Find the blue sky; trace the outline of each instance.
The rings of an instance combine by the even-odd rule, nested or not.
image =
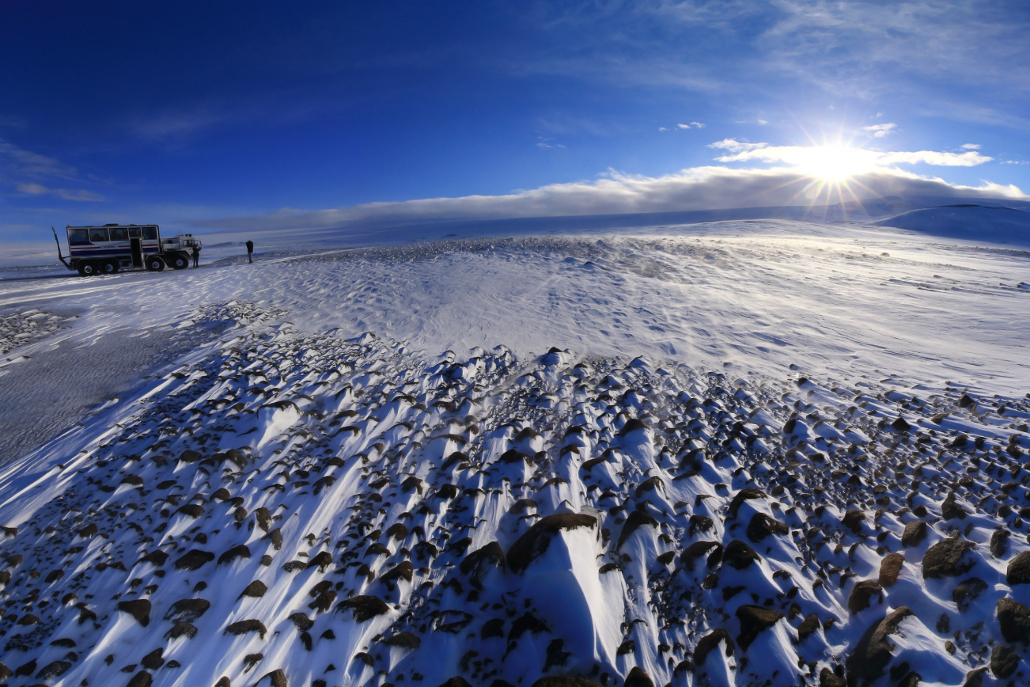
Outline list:
[[[1030,190],[1030,9],[1026,2],[825,2],[817,0],[654,2],[532,2],[222,3],[38,2],[6,4],[0,33],[0,239],[27,240],[53,225],[114,221],[157,222],[176,229],[247,225],[252,221],[287,225],[300,215],[328,223],[396,210],[398,201],[486,196],[457,204],[404,206],[408,211],[466,215],[569,214],[775,204],[779,170],[819,175],[826,161],[813,165],[799,148],[838,141],[861,150],[859,188],[886,194],[883,178],[938,177],[929,190],[982,186],[987,194],[1017,197]]]

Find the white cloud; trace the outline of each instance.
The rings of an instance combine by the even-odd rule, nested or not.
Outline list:
[[[659,131],[662,132],[669,130],[665,127],[659,127]]]
[[[960,153],[929,151],[901,152],[883,152],[864,149],[800,146],[768,146],[764,143],[754,144],[742,144],[731,138],[708,145],[709,147],[724,149],[732,153],[715,158],[719,162],[738,162],[757,161],[805,166],[811,163],[814,157],[823,157],[834,155],[848,158],[849,166],[854,169],[874,169],[896,164],[916,164],[921,163],[937,166],[955,166],[968,167],[975,166],[994,160],[975,151]]]
[[[705,124],[693,121],[688,124],[679,123],[677,126],[680,129],[690,129],[692,128],[697,129],[701,129],[705,127]]]
[[[883,138],[893,132],[898,126],[894,123],[887,123],[883,124],[880,124],[863,127],[863,130],[870,133],[874,138]]]
[[[728,138],[715,142],[708,145],[709,148],[722,149],[735,153],[743,151],[749,151],[764,148],[769,144],[765,143],[756,143],[740,142],[734,139]]]
[[[976,144],[968,143],[962,145],[961,148],[967,150],[981,150],[981,144]]]
[[[718,166],[685,169],[675,174],[658,177],[627,175],[612,171],[597,180],[557,184],[496,196],[473,196],[376,203],[317,211],[284,210],[266,215],[197,221],[192,226],[247,231],[295,228],[312,229],[357,226],[373,231],[375,227],[405,222],[640,213],[824,204],[875,197],[914,195],[957,198],[1001,198],[1030,200],[1019,188],[985,182],[979,187],[952,185],[938,178],[929,178],[894,169],[877,169],[854,177],[850,186],[859,195],[841,197],[817,179],[796,169],[734,169]]]

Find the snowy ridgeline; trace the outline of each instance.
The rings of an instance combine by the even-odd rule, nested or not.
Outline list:
[[[556,349],[535,360],[519,361],[504,347],[432,363],[392,341],[367,334],[355,339],[267,324],[254,308],[233,302],[219,311],[244,323],[133,398],[105,408],[83,427],[0,471],[2,678],[10,685],[441,685],[698,685],[991,684],[1025,684],[1030,674],[1023,650],[1030,639],[1030,575],[1027,398],[972,398],[959,388],[897,389],[875,379],[848,386],[830,379],[738,379],[656,361],[585,357]]]

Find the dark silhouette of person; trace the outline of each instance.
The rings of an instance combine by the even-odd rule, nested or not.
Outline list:
[[[199,267],[199,261],[200,247],[195,242],[192,248],[193,267]]]
[[[247,249],[249,262],[252,263],[253,261],[252,257],[254,246],[253,241],[249,240],[246,243],[246,247]]]

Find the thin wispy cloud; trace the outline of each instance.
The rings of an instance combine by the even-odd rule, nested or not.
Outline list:
[[[978,144],[966,143],[961,146],[962,149],[967,150],[980,150],[982,145]]]
[[[49,196],[71,201],[96,202],[106,200],[100,194],[84,189],[73,189],[47,185],[54,181],[61,182],[83,183],[76,168],[64,164],[55,158],[39,154],[22,148],[0,138],[0,185],[13,186],[17,193],[27,196]]]
[[[680,129],[701,129],[705,127],[705,124],[693,121],[688,124],[679,123],[677,126]]]
[[[50,188],[37,183],[23,183],[16,186],[17,190],[22,193],[35,196],[44,195],[54,196],[64,200],[91,202],[100,202],[106,200],[103,196],[87,190],[81,189]]]

